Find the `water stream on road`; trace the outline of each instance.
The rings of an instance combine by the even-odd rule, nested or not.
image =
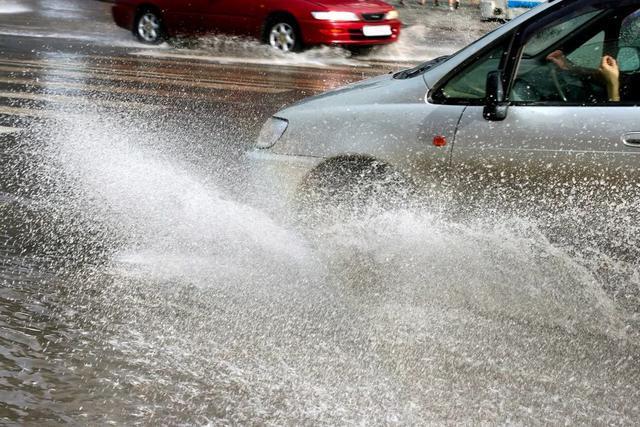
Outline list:
[[[179,39],[164,44],[159,48],[148,47],[132,52],[133,55],[151,57],[196,60],[226,64],[235,63],[263,64],[302,67],[324,67],[337,66],[367,67],[380,62],[396,64],[403,67],[425,61],[457,51],[487,31],[495,27],[496,23],[480,23],[469,20],[471,24],[465,33],[454,26],[450,19],[435,25],[435,19],[430,28],[421,23],[404,28],[398,42],[391,45],[374,47],[370,52],[352,53],[345,49],[333,46],[314,47],[298,53],[282,53],[254,39],[221,35],[200,37],[196,39]]]
[[[4,189],[19,197],[2,205],[0,217],[7,230],[4,236],[0,329],[2,348],[0,391],[5,407],[0,414],[8,420],[115,423],[262,424],[431,423],[530,422],[631,424],[639,418],[640,406],[639,334],[637,301],[621,301],[616,286],[632,297],[640,289],[636,261],[612,261],[605,276],[581,255],[597,248],[553,244],[533,215],[490,217],[455,223],[436,210],[424,208],[379,211],[365,219],[349,218],[311,227],[294,225],[288,212],[268,216],[234,190],[234,181],[242,180],[241,168],[228,167],[239,157],[218,148],[208,169],[191,161],[174,141],[190,139],[188,134],[163,135],[146,122],[88,113],[35,130],[6,154],[4,165],[16,178]],[[638,229],[617,230],[627,236]]]

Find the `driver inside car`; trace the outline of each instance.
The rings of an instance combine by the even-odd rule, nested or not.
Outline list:
[[[575,66],[564,54],[562,50],[556,50],[548,55],[546,59],[561,70],[571,72],[577,75],[590,76],[598,78],[606,87],[609,101],[614,102],[621,102],[620,91],[620,71],[618,63],[615,58],[609,55],[604,55],[601,60],[600,67],[596,70],[585,68]]]
[[[561,19],[532,32],[523,47],[520,60],[510,92],[511,100],[516,103],[531,105],[576,105],[635,104],[639,102],[640,84],[640,11],[635,4],[619,10],[615,8],[577,10],[569,19]]]

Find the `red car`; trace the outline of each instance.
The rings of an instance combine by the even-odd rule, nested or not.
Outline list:
[[[295,51],[307,46],[326,44],[350,47],[364,47],[395,42],[399,36],[401,23],[394,8],[381,0],[114,0],[113,16],[117,25],[132,31],[140,41],[147,43],[159,43],[165,38],[181,34],[194,35],[213,32],[218,33],[253,36],[283,51]]]

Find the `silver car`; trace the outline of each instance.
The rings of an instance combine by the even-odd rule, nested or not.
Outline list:
[[[451,56],[438,58],[408,70],[367,80],[305,100],[278,112],[264,125],[255,149],[249,155],[255,180],[289,200],[313,186],[339,186],[349,182],[362,184],[362,177],[391,173],[402,175],[412,182],[436,184],[462,171],[477,171],[515,181],[528,180],[541,171],[545,177],[605,176],[632,173],[640,163],[640,0],[557,0],[542,5],[504,25]],[[340,183],[319,179],[324,175],[338,177]]]

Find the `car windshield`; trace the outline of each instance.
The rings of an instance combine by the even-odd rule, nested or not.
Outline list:
[[[448,56],[441,56],[421,64],[415,67],[399,72],[394,75],[394,78],[399,79],[405,79],[414,77],[422,74],[427,71],[448,60],[452,56],[446,55]]]
[[[484,42],[488,38],[492,36],[499,31],[504,30],[505,25],[501,25],[488,32],[470,44],[458,50],[453,54],[436,58],[420,64],[414,67],[395,74],[394,77],[398,79],[404,79],[414,77],[420,75],[433,68],[444,63],[448,60],[454,57],[466,49],[471,49],[475,46]],[[539,12],[539,6],[528,10],[509,23],[512,26],[516,26],[527,20],[531,15]]]
[[[476,40],[472,43],[460,49],[451,55],[443,56],[427,61],[407,70],[404,70],[394,75],[395,78],[402,79],[414,77],[434,68],[435,67],[444,63],[457,55],[461,52],[483,41],[494,34],[498,31],[503,29],[504,25],[501,25]],[[531,13],[531,10],[526,13]]]

